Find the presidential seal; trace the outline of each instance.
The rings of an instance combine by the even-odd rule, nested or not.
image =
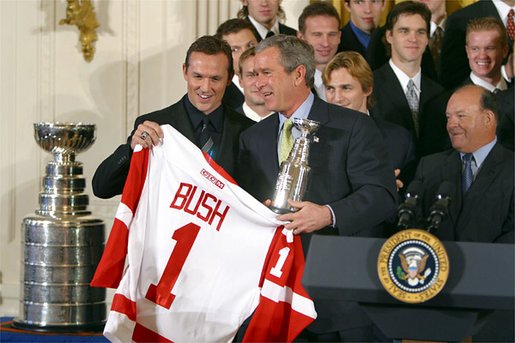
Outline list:
[[[380,250],[377,265],[378,275],[381,283],[388,293],[400,301],[408,303],[422,303],[436,296],[442,289],[447,281],[449,270],[449,262],[447,253],[441,241],[433,235],[425,231],[417,229],[407,229],[399,232],[386,240]]]

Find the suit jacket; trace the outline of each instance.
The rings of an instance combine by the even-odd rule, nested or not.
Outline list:
[[[348,24],[344,26],[341,30],[341,36],[340,43],[338,47],[338,52],[347,51],[355,51],[359,53],[366,59],[367,57],[367,48],[363,45],[361,43],[356,36],[349,22]]]
[[[416,135],[411,111],[408,104],[405,94],[394,72],[388,62],[384,66],[374,71],[374,87],[373,92],[374,106],[371,110],[371,115],[376,118],[380,118],[395,123],[404,127],[416,138]],[[417,155],[421,156],[421,148],[425,143],[426,140],[431,140],[431,125],[427,125],[432,119],[432,113],[425,113],[424,108],[425,104],[432,99],[440,94],[444,90],[441,86],[422,74],[421,83],[421,92],[419,104],[419,112],[418,116],[420,133],[418,139],[416,139]]]
[[[373,118],[381,133],[388,155],[388,160],[392,169],[396,169],[398,168],[402,170],[408,163],[416,159],[416,153],[415,146],[412,135],[408,130],[401,126],[378,118]]]
[[[448,181],[456,185],[455,192],[451,196],[451,200],[448,218],[443,221],[439,229],[432,232],[442,240],[454,241],[514,243],[514,156],[512,152],[497,143],[486,158],[468,192],[462,197],[461,184],[462,165],[459,153],[453,149],[425,157],[420,160],[415,179],[423,182],[422,210],[427,214],[436,197],[440,183]]]
[[[243,93],[240,90],[234,83],[235,82],[231,82],[226,88],[222,101],[222,103],[233,110],[237,108],[242,106],[245,100]]]
[[[336,228],[329,227],[319,230],[316,234],[356,236],[378,236],[382,235],[378,225],[395,212],[397,195],[392,171],[378,130],[371,119],[361,113],[315,99],[308,118],[322,123],[315,134],[319,141],[311,143],[309,159],[311,169],[310,182],[304,199],[319,204],[329,204],[333,210],[336,218]],[[279,119],[277,112],[244,131],[240,138],[240,165],[245,169],[237,173],[240,185],[260,201],[272,197],[279,169],[277,149],[278,145]],[[314,332],[329,332],[371,324],[363,312],[353,303],[314,299],[319,317],[308,329]],[[309,242],[312,234],[301,234],[304,250],[308,254]]]
[[[469,21],[474,18],[491,16],[499,20],[504,28],[504,25],[495,6],[491,0],[480,0],[457,11],[450,15],[446,21],[446,26],[444,38],[442,43],[439,80],[442,85],[447,89],[453,89],[469,76],[470,70],[465,48],[466,36],[466,28]],[[514,42],[510,42],[510,47],[513,43]]]
[[[511,87],[504,91],[501,91],[494,95],[498,103],[500,120],[497,130],[497,135],[500,143],[512,151],[514,150],[514,136],[515,124],[514,115],[515,107],[514,103],[515,93],[515,87]]]
[[[372,70],[375,70],[380,68],[389,61],[391,54],[387,47],[388,43],[384,39],[386,30],[385,25],[376,29],[372,34],[370,42],[367,50],[367,54],[366,58]],[[429,45],[428,44],[423,54],[421,64],[422,74],[434,81],[437,81],[438,75]]]
[[[161,125],[165,124],[169,124],[180,132],[191,141],[195,142],[194,130],[184,104],[187,94],[180,101],[166,108],[138,117],[135,121],[133,130],[127,140],[127,143],[121,145],[108,157],[101,163],[95,172],[92,182],[94,195],[101,198],[109,198],[122,193],[125,182],[129,169],[132,152],[130,145],[131,139],[138,125],[147,120],[155,122]],[[238,142],[240,133],[246,128],[252,125],[254,122],[224,106],[224,119],[223,130],[219,149],[214,160],[230,174],[233,175],[235,168],[235,164],[238,154]]]

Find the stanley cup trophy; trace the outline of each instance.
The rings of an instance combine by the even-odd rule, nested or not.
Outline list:
[[[35,138],[39,146],[49,152],[53,153],[54,159],[46,165],[46,174],[42,180],[42,190],[39,194],[39,209],[35,211],[36,215],[25,217],[22,223],[23,251],[22,265],[23,285],[21,289],[20,317],[15,319],[13,325],[18,328],[40,331],[76,332],[81,331],[97,331],[102,329],[106,319],[105,288],[90,288],[89,285],[104,248],[104,224],[102,220],[91,217],[87,207],[89,202],[88,195],[84,194],[85,184],[82,163],[75,161],[75,155],[89,148],[95,140],[95,126],[83,124],[34,123]]]
[[[301,133],[301,137],[297,138],[291,151],[287,159],[281,164],[270,209],[276,213],[282,214],[296,211],[297,209],[288,205],[288,199],[296,201],[302,201],[309,181],[310,168],[308,164],[309,154],[309,149],[311,141],[309,137],[312,134],[319,128],[320,124],[314,120],[294,118],[294,125]]]

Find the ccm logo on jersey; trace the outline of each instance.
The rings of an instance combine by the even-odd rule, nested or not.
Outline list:
[[[204,169],[202,169],[200,173],[200,174],[211,182],[215,185],[221,189],[223,189],[225,185],[224,183],[219,180],[214,176],[210,173]]]

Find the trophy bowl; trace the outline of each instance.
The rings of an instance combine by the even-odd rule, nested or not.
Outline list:
[[[94,142],[96,138],[94,124],[70,123],[59,123],[41,122],[39,123],[34,123],[34,134],[37,144],[46,151],[56,154],[75,154],[87,150]]]

